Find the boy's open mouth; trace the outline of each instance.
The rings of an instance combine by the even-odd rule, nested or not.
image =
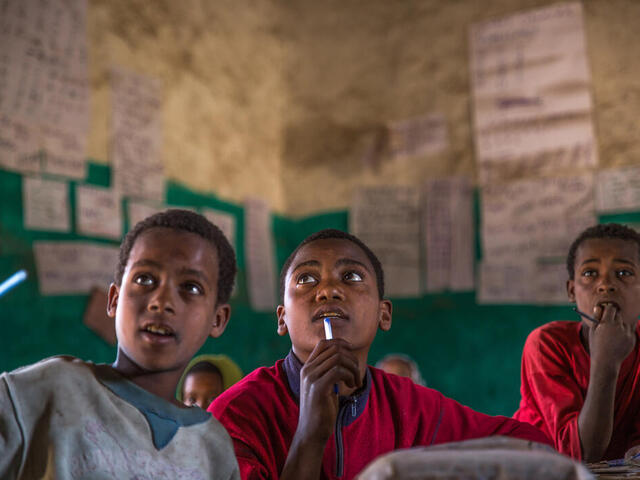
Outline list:
[[[141,331],[162,337],[174,337],[175,333],[170,327],[162,325],[150,324],[143,327]]]
[[[619,304],[615,302],[607,300],[608,301],[602,301],[597,303],[596,306],[599,306],[604,309],[605,308],[608,306],[612,306],[613,307],[618,311],[622,310],[621,309]]]
[[[349,317],[345,312],[340,309],[333,308],[331,309],[321,310],[314,315],[313,319],[314,321],[318,320],[322,320],[327,317],[332,318],[348,319]]]

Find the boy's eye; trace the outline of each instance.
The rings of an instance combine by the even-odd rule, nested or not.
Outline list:
[[[315,282],[315,278],[312,275],[308,274],[302,274],[297,277],[296,282],[296,283],[300,285],[303,284],[307,284]]]
[[[152,286],[155,280],[151,275],[147,274],[139,274],[134,277],[134,282],[137,284],[145,286]]]
[[[624,277],[633,276],[634,274],[634,272],[630,270],[624,269],[616,272],[616,275],[619,277]]]
[[[356,272],[348,272],[343,276],[344,280],[354,282],[362,282],[363,280],[363,276]]]
[[[582,272],[582,276],[587,277],[593,277],[597,275],[597,271],[592,269],[589,269]]]
[[[203,293],[203,289],[199,284],[191,282],[188,282],[184,284],[184,286],[185,290],[189,293],[195,295],[200,295]]]

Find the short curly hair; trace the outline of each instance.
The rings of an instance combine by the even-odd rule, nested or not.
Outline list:
[[[179,209],[169,209],[150,216],[136,224],[133,229],[128,232],[121,244],[119,252],[119,262],[116,269],[114,281],[120,287],[131,251],[137,238],[145,231],[154,228],[165,228],[197,234],[209,242],[216,250],[218,257],[218,279],[216,304],[228,303],[233,287],[237,268],[234,250],[221,230],[202,215],[189,210]]]
[[[570,279],[573,279],[575,274],[575,264],[577,251],[580,245],[585,241],[589,239],[616,239],[634,242],[638,248],[639,259],[640,257],[640,234],[633,229],[621,224],[613,223],[607,223],[592,226],[584,230],[573,242],[570,247],[566,262],[567,270]]]
[[[370,261],[374,269],[379,297],[381,300],[384,296],[384,272],[381,263],[377,257],[369,247],[357,237],[353,235],[343,231],[335,229],[324,229],[313,234],[305,238],[288,257],[281,270],[279,279],[280,293],[280,301],[284,303],[285,282],[287,273],[295,256],[302,247],[310,243],[318,240],[333,239],[345,239],[357,245],[366,255]]]

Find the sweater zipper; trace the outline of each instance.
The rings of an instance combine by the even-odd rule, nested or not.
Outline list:
[[[351,414],[355,419],[357,412],[357,398],[350,398],[340,406],[336,421],[335,431],[336,453],[336,476],[339,478],[343,476],[344,470],[344,447],[342,433],[342,427],[349,405],[351,408]]]

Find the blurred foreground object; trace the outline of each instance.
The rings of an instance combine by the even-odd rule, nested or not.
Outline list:
[[[547,446],[519,439],[498,436],[432,446],[398,450],[375,459],[358,477],[358,480],[523,480],[586,480],[595,478],[582,464],[552,450]]]
[[[4,294],[17,285],[27,279],[27,271],[23,269],[18,271],[12,275],[7,279],[4,282],[0,283],[0,296],[4,295]]]

